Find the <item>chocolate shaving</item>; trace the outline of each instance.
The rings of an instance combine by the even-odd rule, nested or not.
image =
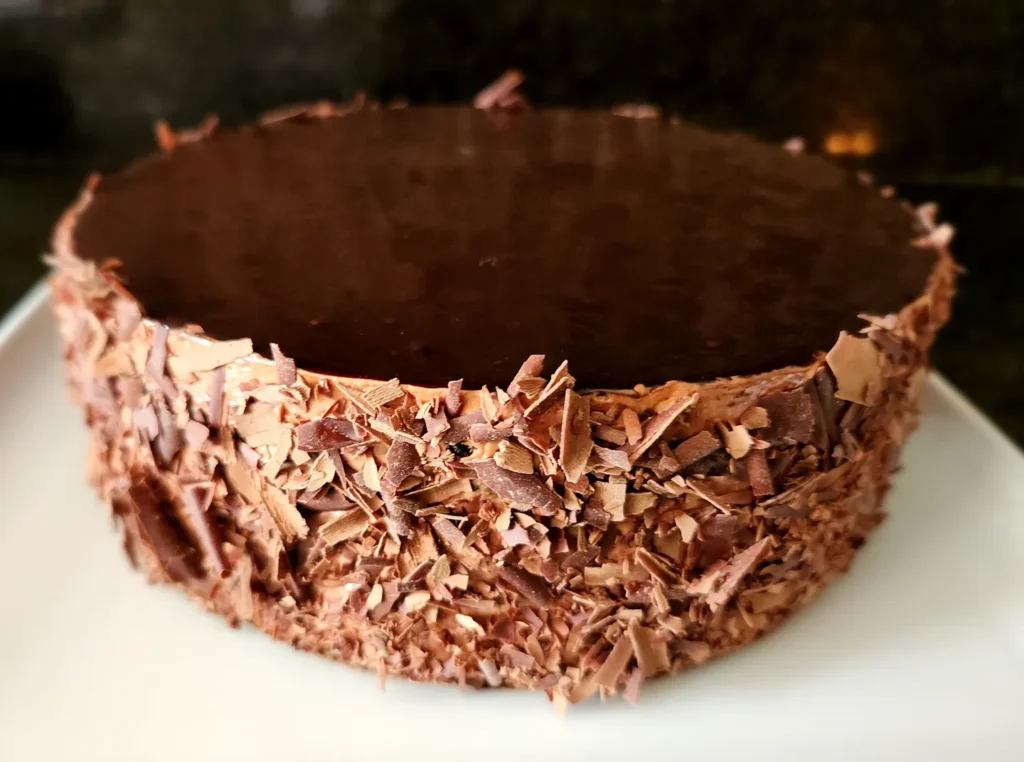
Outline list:
[[[678,575],[663,561],[645,548],[639,547],[636,551],[636,557],[637,563],[647,571],[655,579],[666,585],[672,585],[678,582]]]
[[[683,411],[690,407],[697,400],[697,395],[695,394],[685,399],[676,400],[662,411],[654,415],[643,424],[642,431],[642,437],[634,444],[629,445],[625,450],[633,463],[662,436]]]
[[[638,414],[632,408],[624,408],[621,414],[621,420],[629,446],[634,446],[638,444],[643,436],[643,429]]]
[[[598,482],[594,484],[594,496],[591,500],[596,501],[596,506],[608,514],[612,521],[621,521],[625,519],[624,511],[626,496],[626,482]]]
[[[201,423],[190,419],[186,424],[184,432],[185,441],[192,449],[198,449],[202,444],[208,440],[210,433],[209,428]]]
[[[327,546],[333,546],[344,541],[361,535],[368,525],[369,521],[365,513],[359,509],[354,509],[345,513],[320,527],[319,535]]]
[[[548,409],[563,397],[565,390],[574,387],[575,379],[568,374],[567,363],[563,363],[553,375],[546,388],[541,394],[523,413],[524,417],[528,419],[536,417]]]
[[[745,459],[748,477],[754,496],[762,497],[774,494],[775,488],[764,450],[752,450]]]
[[[766,410],[763,407],[755,406],[746,410],[740,417],[740,421],[746,428],[754,430],[766,427],[771,423]]]
[[[598,424],[594,430],[594,436],[598,439],[620,446],[624,445],[629,441],[625,432],[611,427],[605,424]]]
[[[478,92],[474,99],[473,104],[475,108],[484,110],[517,108],[525,105],[525,100],[516,91],[525,79],[522,73],[514,69],[510,69],[501,75],[497,80]]]
[[[716,612],[728,603],[731,599],[743,578],[766,556],[771,546],[771,537],[765,537],[737,555],[724,567],[722,574],[722,582],[715,591],[709,594],[707,598],[707,603],[712,612]]]
[[[717,436],[709,431],[700,431],[682,442],[672,453],[678,462],[680,468],[688,468],[698,461],[722,449],[722,443]]]
[[[634,655],[632,643],[629,637],[621,635],[606,659],[594,676],[598,685],[612,691],[616,689],[618,683]]]
[[[448,502],[459,495],[472,491],[472,482],[467,478],[457,478],[407,493],[407,497],[423,505],[443,504]]]
[[[753,445],[753,439],[745,427],[741,424],[733,428],[726,429],[724,436],[726,449],[732,458],[739,460],[745,457]]]
[[[208,511],[214,497],[214,484],[207,482],[184,485],[182,491],[182,504],[185,521],[211,570],[219,577],[225,573],[225,563],[216,534],[216,528],[210,518]]]
[[[218,429],[224,425],[226,411],[225,400],[225,388],[226,368],[223,366],[215,370],[210,380],[210,388],[209,392],[210,398],[209,419],[209,423],[212,428]]]
[[[278,527],[285,542],[289,544],[308,535],[309,528],[301,514],[291,502],[283,491],[264,482],[262,490],[265,506]]]
[[[691,543],[696,536],[699,529],[699,525],[697,521],[687,514],[678,514],[675,519],[675,523],[679,529],[683,543]]]
[[[177,582],[202,579],[204,575],[200,563],[200,554],[188,541],[174,515],[173,506],[159,483],[148,477],[141,477],[129,487],[128,495],[138,521],[138,526],[145,542],[152,549],[168,577]]]
[[[627,624],[627,635],[631,642],[638,666],[645,678],[651,677],[669,671],[671,667],[671,662],[666,643],[652,630],[642,626],[638,620],[634,619]]]
[[[564,505],[558,495],[546,487],[536,475],[516,473],[502,468],[493,461],[480,461],[464,464],[474,470],[476,478],[496,494],[510,501],[532,506],[536,509],[539,515],[552,515]]]
[[[435,412],[430,412],[423,418],[425,426],[425,432],[422,437],[423,441],[431,442],[442,435],[451,428],[446,415],[442,407]]]
[[[577,394],[572,389],[566,389],[564,401],[561,434],[559,462],[568,481],[576,482],[585,472],[588,460],[594,447],[594,443],[590,432],[590,405],[588,399]]]
[[[566,569],[575,568],[584,568],[594,561],[597,557],[600,551],[599,547],[594,546],[589,548],[571,553],[561,561],[561,566]]]
[[[593,451],[591,462],[610,468],[617,468],[628,472],[632,467],[627,454],[623,450],[605,448],[595,445]]]
[[[251,339],[240,339],[231,341],[222,341],[207,343],[190,342],[175,358],[175,368],[178,372],[193,373],[212,370],[252,354],[253,348]]]
[[[611,516],[601,508],[593,504],[588,503],[585,507],[582,515],[583,521],[603,531],[607,529],[611,522]]]
[[[382,486],[393,494],[400,486],[420,465],[420,458],[415,446],[403,440],[396,439],[389,448],[386,458],[387,469],[382,482]]]
[[[355,504],[334,487],[328,486],[319,490],[311,492],[307,491],[299,495],[297,502],[303,509],[314,512],[331,512],[351,509]]]
[[[531,545],[532,543],[528,533],[523,527],[517,524],[510,529],[506,530],[500,532],[505,546],[508,547],[513,547],[517,545]]]
[[[462,406],[462,397],[461,392],[463,383],[462,379],[450,381],[447,386],[447,391],[444,400],[445,411],[450,418],[458,415]]]
[[[504,440],[499,443],[498,449],[494,456],[494,462],[503,469],[520,474],[534,474],[533,457],[530,452],[520,445],[508,440]]]
[[[285,386],[290,386],[296,383],[297,379],[296,365],[294,360],[284,355],[279,346],[275,343],[271,343],[270,347],[273,359],[276,367],[278,382]]]
[[[379,408],[404,396],[404,392],[397,378],[393,378],[388,381],[377,386],[362,395],[365,402],[375,408]]]
[[[524,362],[509,385],[507,390],[509,395],[513,397],[520,393],[520,389],[519,385],[522,379],[530,377],[537,377],[541,374],[545,357],[544,355],[531,355]]]
[[[762,438],[772,441],[787,439],[806,444],[812,440],[815,419],[813,403],[809,395],[800,389],[788,392],[775,392],[760,399],[759,404],[767,411],[770,421],[770,426],[759,434]]]
[[[637,516],[641,515],[651,508],[655,506],[658,501],[658,497],[651,493],[643,492],[645,493],[630,493],[626,495],[624,512],[626,516]]]
[[[530,602],[539,607],[549,607],[554,604],[555,600],[546,582],[540,577],[530,573],[518,567],[506,564],[500,567],[499,576],[502,580]]]
[[[160,432],[160,424],[156,413],[152,405],[146,405],[133,411],[133,422],[136,428],[150,441],[156,438]]]
[[[362,433],[350,420],[337,418],[323,418],[302,424],[295,428],[296,446],[300,451],[315,452],[337,449],[362,441],[363,437]]]
[[[476,423],[469,426],[469,439],[475,443],[497,442],[509,439],[515,435],[513,429],[498,429],[488,423]]]
[[[149,353],[145,367],[147,374],[157,382],[161,390],[166,396],[172,397],[177,393],[174,385],[166,375],[166,368],[168,352],[167,342],[169,333],[169,327],[162,323],[157,325],[154,335],[153,344]]]
[[[870,339],[853,337],[845,332],[841,332],[838,340],[826,356],[826,360],[836,379],[838,386],[836,398],[865,405],[872,404],[877,398],[882,386],[882,356],[876,345]]]

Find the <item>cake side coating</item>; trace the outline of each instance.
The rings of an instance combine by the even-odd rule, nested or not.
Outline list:
[[[626,391],[577,391],[568,367],[531,356],[505,389],[432,389],[305,372],[275,347],[271,359],[254,353],[250,340],[210,341],[195,327],[173,328],[151,321],[117,278],[116,263],[98,265],[75,255],[72,232],[93,191],[88,186],[55,230],[51,285],[72,388],[91,430],[90,476],[122,527],[127,555],[152,581],[173,585],[235,625],[248,622],[292,646],[385,674],[426,681],[545,690],[558,704],[621,691],[634,698],[644,678],[681,671],[748,643],[774,629],[848,567],[857,548],[884,516],[882,502],[901,446],[915,422],[917,397],[936,330],[947,320],[956,269],[947,249],[950,231],[919,210],[920,246],[936,250],[936,265],[921,296],[895,314],[867,317],[862,335],[843,335],[810,365],[698,384],[681,381]]]

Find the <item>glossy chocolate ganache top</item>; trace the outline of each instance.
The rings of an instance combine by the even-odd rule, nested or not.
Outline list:
[[[636,120],[599,112],[549,111],[492,114],[467,108],[412,108],[400,110],[367,110],[332,119],[295,120],[222,132],[137,163],[102,181],[74,233],[76,252],[85,259],[122,261],[120,273],[149,316],[172,324],[197,323],[213,338],[251,337],[259,352],[275,341],[305,369],[434,386],[462,376],[467,386],[507,383],[530,353],[567,361],[580,386],[614,388],[751,373],[807,362],[833,344],[840,329],[859,330],[858,313],[886,314],[920,295],[936,254],[913,246],[912,218],[901,206],[819,158],[797,156],[750,139],[657,120]]]

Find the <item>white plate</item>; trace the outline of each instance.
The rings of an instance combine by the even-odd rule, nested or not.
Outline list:
[[[636,709],[618,701],[574,708],[566,719],[556,715],[542,696],[502,691],[475,693],[392,681],[382,693],[373,676],[293,651],[253,631],[234,631],[172,592],[150,587],[128,567],[106,511],[82,481],[86,437],[78,412],[66,398],[57,342],[42,289],[33,291],[0,329],[0,760],[459,760],[716,760],[944,759],[1024,760],[1024,456],[946,382],[933,377],[924,395],[924,421],[905,453],[905,467],[887,504],[892,515],[859,556],[852,571],[780,632],[749,649],[685,675],[648,684]]]

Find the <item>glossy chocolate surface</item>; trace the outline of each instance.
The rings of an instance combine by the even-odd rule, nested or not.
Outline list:
[[[365,111],[336,119],[288,122],[228,132],[141,161],[103,181],[74,234],[78,255],[97,260],[118,258],[126,284],[152,318],[199,324],[215,338],[252,337],[259,352],[274,341],[303,368],[433,386],[464,376],[467,387],[507,383],[528,354],[544,353],[551,368],[564,358],[583,387],[620,387],[757,372],[808,361],[833,344],[840,329],[859,330],[858,314],[896,311],[921,292],[935,254],[911,246],[912,220],[900,206],[818,158],[792,156],[777,147],[658,120],[632,120],[600,112],[485,113],[468,108]]]

